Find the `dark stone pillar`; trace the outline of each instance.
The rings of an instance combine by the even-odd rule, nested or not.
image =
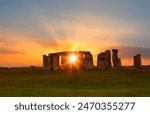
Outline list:
[[[116,69],[120,69],[121,67],[121,60],[122,59],[118,58],[118,49],[114,49],[112,50],[113,54],[112,56],[113,68]]]
[[[141,54],[136,54],[138,55],[134,56],[134,67],[137,68],[141,68],[142,64],[141,59]]]
[[[60,69],[59,60],[59,55],[57,54],[53,54],[53,70],[57,70]]]
[[[94,68],[93,61],[93,57],[91,53],[90,52],[86,52],[88,53],[85,53],[84,62],[84,69],[93,69]]]
[[[51,54],[49,54],[47,58],[47,70],[53,70],[53,55]]]
[[[111,54],[110,50],[106,50],[105,53],[106,64],[106,68],[109,69],[113,68],[112,67],[111,62]]]
[[[68,70],[69,68],[69,62],[68,58],[69,60],[67,53],[63,53],[62,55],[61,53],[61,69],[64,70]]]
[[[100,69],[106,69],[106,55],[103,51],[103,53],[98,54],[97,61],[97,68]]]
[[[47,56],[45,55],[43,55],[43,69],[46,70],[47,68]]]

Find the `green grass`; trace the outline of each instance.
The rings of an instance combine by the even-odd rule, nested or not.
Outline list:
[[[64,96],[62,97],[71,96],[88,96],[93,97],[91,96],[104,97],[114,96],[117,97],[127,97],[125,96],[135,97],[139,96],[140,97],[146,96],[150,97],[150,69],[132,70],[114,70],[106,71],[98,70],[76,71],[69,73],[65,71],[44,71],[40,69],[32,69],[28,68],[24,69],[19,68],[17,69],[0,69],[0,96],[13,96],[18,97],[23,96],[28,97],[39,96],[53,96]]]

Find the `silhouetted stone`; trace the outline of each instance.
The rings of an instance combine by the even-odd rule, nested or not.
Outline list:
[[[105,57],[106,61],[106,67],[107,69],[111,69],[112,68],[111,61],[111,54],[110,50],[106,50],[105,53],[105,55],[106,59]]]
[[[79,53],[78,51],[77,56],[77,68],[80,69],[84,69],[84,65],[85,61],[84,59],[85,57],[84,53]]]
[[[59,54],[53,54],[53,70],[57,70],[60,69],[59,62]]]
[[[108,50],[106,50],[106,51],[99,54],[98,53],[97,62],[97,68],[100,69],[111,69],[112,68],[111,61],[111,52]]]
[[[142,64],[141,59],[141,54],[136,54],[138,55],[134,56],[134,67],[137,68],[141,68]]]
[[[118,58],[118,49],[113,49],[112,52],[113,52],[112,56],[113,68],[116,69],[122,68],[121,67],[121,60],[122,59]]]
[[[93,69],[94,65],[93,64],[93,59],[92,54],[88,53],[85,53],[84,64],[84,69]]]
[[[65,70],[69,70],[70,68],[73,69],[92,69],[94,68],[93,61],[93,57],[91,53],[87,51],[80,51],[78,52],[64,52],[54,53],[50,53],[49,56],[44,55],[43,58],[43,68],[46,70],[59,70],[57,69]],[[73,54],[77,57],[77,61],[76,59],[75,63],[71,63],[69,60],[69,56],[71,55]]]
[[[45,55],[43,55],[43,69],[46,70],[47,68],[47,56]]]
[[[53,55],[51,54],[49,54],[47,58],[47,70],[53,70]]]
[[[66,53],[62,53],[61,56],[61,69],[64,70],[69,69],[68,66],[69,68],[68,63],[68,55]]]
[[[106,69],[106,56],[104,52],[99,54],[98,55],[97,64],[97,68],[100,69]]]

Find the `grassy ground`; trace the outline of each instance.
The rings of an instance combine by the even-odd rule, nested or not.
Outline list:
[[[43,71],[40,69],[31,69],[27,68],[29,69],[0,69],[0,96],[18,96],[16,97],[23,96],[29,97],[36,96],[89,96],[98,96],[96,97],[103,96],[107,97],[110,96],[143,96],[149,96],[150,98],[150,69],[132,70],[119,70],[101,71],[97,70],[81,71],[70,73],[63,71]]]

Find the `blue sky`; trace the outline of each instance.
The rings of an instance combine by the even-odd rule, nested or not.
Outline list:
[[[150,0],[0,0],[0,53],[7,55],[14,56],[13,53],[21,56],[25,53],[24,57],[32,58],[30,62],[36,57],[30,55],[34,52],[29,50],[33,48],[38,55],[50,52],[66,50],[88,50],[92,51],[95,55],[104,49],[118,46],[119,47],[126,47],[133,48],[130,50],[140,49],[133,52],[134,51],[129,52],[130,54],[135,52],[137,53],[142,51],[143,56],[150,57],[150,53],[147,54],[147,50],[150,50],[150,11]],[[40,64],[40,58],[37,59],[38,63]],[[28,49],[22,49],[24,45]],[[38,52],[40,49],[40,53]],[[3,59],[3,57],[0,58]]]

